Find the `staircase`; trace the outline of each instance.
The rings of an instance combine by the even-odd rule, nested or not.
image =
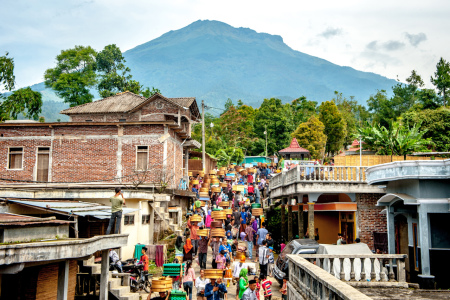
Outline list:
[[[156,214],[162,222],[163,221],[167,226],[167,227],[171,229],[177,236],[182,234],[181,224],[178,224],[177,220],[170,218],[170,215],[168,211],[168,204],[170,201],[170,197],[168,196],[165,196],[161,197],[155,197],[154,202],[151,203],[152,207],[153,207]]]
[[[108,280],[108,289],[110,293],[114,295],[117,299],[122,300],[140,300],[140,293],[132,293],[130,290],[130,286],[126,286],[122,285],[122,278],[113,278],[110,271],[109,273]],[[94,264],[94,256],[93,256],[87,260],[83,260],[83,267],[92,269],[90,273],[94,276],[96,275],[100,276],[101,272],[101,264]]]

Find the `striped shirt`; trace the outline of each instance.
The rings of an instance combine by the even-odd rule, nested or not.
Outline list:
[[[272,282],[270,280],[266,279],[267,280],[262,281],[262,284],[261,282],[264,292],[264,296],[267,297],[271,296],[272,295],[271,288]]]

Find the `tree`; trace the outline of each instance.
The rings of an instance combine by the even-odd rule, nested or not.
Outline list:
[[[153,86],[151,90],[150,90],[149,86],[148,88],[147,86],[145,90],[141,91],[141,95],[147,98],[148,98],[152,96],[157,93],[161,94],[161,91],[158,89],[154,87]]]
[[[432,140],[435,146],[435,150],[441,152],[446,152],[450,151],[450,135],[448,134],[450,131],[450,109],[445,107],[441,107],[437,109],[429,109],[413,111],[410,111],[401,116],[404,124],[410,127],[416,124],[421,124],[420,127],[421,130],[426,130],[424,138]]]
[[[392,102],[388,99],[386,90],[378,90],[375,95],[371,95],[367,102],[369,110],[373,115],[373,122],[376,124],[380,124],[384,126],[388,126],[390,120],[394,120],[399,116],[392,107]]]
[[[97,88],[100,95],[104,98],[114,95],[120,92],[130,91],[136,94],[140,94],[145,92],[146,95],[152,92],[148,89],[142,92],[142,87],[138,81],[132,79],[129,68],[124,65],[126,61],[122,54],[121,50],[114,44],[105,46],[105,47],[102,51],[98,53],[96,57],[97,69],[100,77]]]
[[[2,102],[1,109],[9,118],[13,119],[17,119],[18,115],[22,113],[27,118],[31,118],[35,120],[39,120],[39,114],[41,113],[42,101],[42,96],[40,92],[33,91],[30,87],[26,87],[13,92],[12,94],[8,96],[6,101]]]
[[[324,132],[327,135],[326,152],[328,155],[332,155],[338,152],[344,145],[345,138],[347,135],[346,127],[347,125],[345,120],[342,115],[339,111],[336,105],[333,101],[327,101],[322,103],[319,107],[319,119],[325,127]]]
[[[54,68],[47,69],[44,76],[46,87],[52,88],[58,96],[64,99],[64,102],[68,103],[72,106],[80,105],[86,103],[92,102],[94,96],[91,94],[90,89],[95,87],[96,81],[96,58],[97,54],[95,50],[89,46],[75,46],[75,48],[66,50],[62,50],[60,54],[56,57],[57,63],[56,67]]]
[[[295,124],[299,124],[305,122],[313,115],[317,113],[317,102],[308,100],[305,96],[301,96],[300,98],[294,99],[291,103],[291,107],[293,112],[294,120]]]
[[[216,153],[214,157],[217,159],[219,167],[220,166],[227,166],[231,163],[235,163],[238,164],[242,162],[244,158],[244,155],[242,149],[233,147],[228,147],[224,149],[219,149]]]
[[[308,150],[314,159],[320,159],[324,157],[325,145],[326,145],[327,137],[324,133],[325,126],[316,116],[312,116],[305,122],[300,124],[294,132],[292,133],[292,137],[296,138],[300,146]]]
[[[4,56],[0,56],[0,91],[4,89],[5,90],[10,91],[15,88],[14,87],[15,83],[14,68],[14,62],[13,58],[8,57],[9,53],[7,51]]]
[[[387,155],[398,155],[403,156],[406,161],[406,155],[418,151],[426,151],[428,146],[432,144],[431,139],[426,139],[424,136],[427,130],[420,130],[420,123],[410,127],[404,125],[398,122],[391,122],[387,128],[378,124],[371,126],[369,125],[358,130],[364,142],[363,147],[376,150],[378,154]]]
[[[450,88],[450,63],[446,61],[441,57],[439,61],[436,66],[436,68],[435,77],[431,76],[431,81],[438,91],[441,96],[442,94],[443,100],[443,105],[446,106],[450,97],[450,95],[448,95],[448,92]]]
[[[271,154],[288,146],[291,139],[290,133],[294,131],[295,128],[293,120],[293,116],[291,106],[288,104],[283,105],[280,99],[273,98],[269,99],[265,99],[258,110],[256,111],[254,124],[255,136],[260,139],[265,141],[266,137],[264,133],[267,126],[267,141],[268,139],[267,153]]]

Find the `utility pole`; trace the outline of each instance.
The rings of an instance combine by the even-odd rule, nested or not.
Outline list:
[[[205,156],[205,120],[204,111],[205,109],[204,100],[202,100],[202,163],[203,171],[207,171],[204,169],[206,169],[205,165],[206,161]]]
[[[267,138],[268,134],[267,129],[267,125],[265,125],[265,132],[264,132],[266,136],[266,140],[265,151],[265,156],[267,159]]]
[[[359,138],[359,143],[360,149],[359,148],[360,152],[359,150],[360,154],[360,168],[362,165],[362,140],[360,135]]]

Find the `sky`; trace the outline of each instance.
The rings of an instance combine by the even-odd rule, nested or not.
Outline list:
[[[429,78],[434,74],[439,57],[450,60],[450,0],[417,1],[413,0],[359,0],[286,1],[220,0],[121,0],[39,0],[0,0],[0,56],[8,52],[15,61],[16,88],[42,82],[45,70],[55,66],[55,57],[61,50],[72,48],[76,45],[89,45],[98,51],[108,44],[115,44],[125,51],[156,38],[169,31],[182,28],[197,20],[218,20],[235,27],[246,27],[258,31],[281,36],[286,44],[295,50],[325,59],[338,65],[349,66],[358,70],[375,73],[404,82],[414,68],[421,76],[427,88],[433,88]]]

